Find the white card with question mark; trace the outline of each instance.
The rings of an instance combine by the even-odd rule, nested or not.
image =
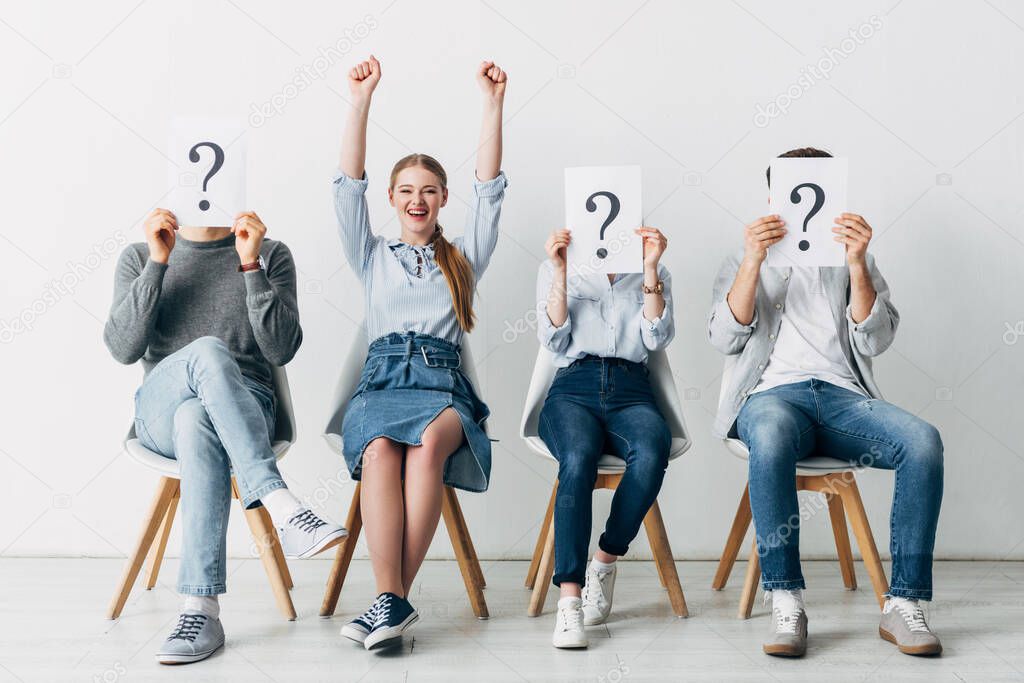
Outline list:
[[[786,224],[787,233],[781,241],[769,248],[765,265],[769,267],[837,267],[846,265],[845,245],[834,240],[834,219],[847,210],[848,164],[846,158],[776,158],[771,161],[770,214],[779,214]]]
[[[172,121],[167,154],[170,160],[168,167],[168,180],[173,188],[167,199],[167,208],[175,214],[179,226],[214,227],[231,227],[236,215],[248,208],[246,204],[246,141],[245,126],[237,120],[204,119],[180,117]]]
[[[567,251],[567,270],[569,274],[589,275],[598,274],[643,272],[643,239],[633,231],[642,225],[641,166],[566,167],[565,174],[566,226],[571,232],[572,238]]]

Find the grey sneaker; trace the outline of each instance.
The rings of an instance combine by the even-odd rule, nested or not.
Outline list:
[[[291,559],[305,559],[311,557],[340,543],[349,534],[344,527],[324,521],[307,508],[302,507],[285,524],[276,528],[285,557]]]
[[[587,568],[584,588],[582,592],[582,606],[585,626],[599,625],[605,622],[611,611],[614,588],[617,570],[617,562],[609,571],[599,571],[591,566]]]
[[[938,638],[930,629],[925,620],[923,611],[916,600],[888,598],[884,606],[879,628],[879,635],[884,639],[896,645],[901,653],[912,655],[939,655],[942,651],[942,646]]]
[[[225,644],[225,640],[223,628],[220,620],[200,613],[185,612],[180,615],[178,623],[156,654],[158,663],[171,665],[198,662],[208,657]]]
[[[808,625],[807,615],[803,608],[796,605],[787,603],[781,606],[775,603],[780,601],[773,600],[771,632],[769,639],[763,644],[763,651],[768,655],[788,657],[799,657],[805,654],[807,645]]]

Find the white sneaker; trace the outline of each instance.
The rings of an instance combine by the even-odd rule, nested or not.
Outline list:
[[[587,568],[585,583],[582,593],[582,606],[585,626],[598,625],[604,623],[611,611],[614,587],[617,570],[617,562],[607,570],[600,570],[591,565]]]
[[[584,618],[581,598],[573,597],[565,597],[558,600],[558,608],[552,642],[555,648],[588,648],[588,640],[584,630]]]
[[[285,525],[276,527],[284,556],[290,559],[303,559],[311,557],[340,543],[349,534],[344,527],[324,521],[306,507],[297,510],[288,520]]]

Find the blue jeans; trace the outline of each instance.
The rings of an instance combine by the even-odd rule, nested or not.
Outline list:
[[[269,388],[243,375],[225,343],[216,337],[201,337],[161,361],[149,372],[135,396],[135,429],[143,446],[166,457],[177,459],[180,465],[183,544],[178,593],[194,595],[213,595],[226,592],[226,533],[231,501],[231,475],[236,477],[243,506],[256,507],[259,497],[284,486],[270,442],[275,423],[275,397]]]
[[[879,399],[872,399],[823,381],[811,380],[776,387],[750,396],[739,413],[736,425],[737,434],[749,449],[749,496],[756,530],[764,590],[805,588],[799,560],[799,512],[795,473],[798,461],[815,453],[870,467],[895,470],[895,486],[890,519],[892,574],[889,594],[894,596],[930,600],[932,595],[932,556],[943,487],[943,444],[936,428],[907,411]]]
[[[626,470],[614,494],[608,519],[598,547],[616,557],[625,554],[662,485],[671,445],[670,431],[655,402],[645,365],[620,359],[588,356],[557,372],[539,417],[539,434],[559,463],[558,483],[554,513],[555,535],[555,565],[553,583],[584,583],[592,521],[592,495],[601,454],[610,453],[626,460]]]

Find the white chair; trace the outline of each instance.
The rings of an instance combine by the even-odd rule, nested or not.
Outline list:
[[[107,614],[108,619],[118,619],[145,560],[149,556],[146,584],[147,591],[155,586],[180,496],[180,467],[177,460],[165,457],[144,447],[135,435],[134,421],[123,443],[124,451],[141,464],[162,475],[136,548],[129,559]],[[271,519],[264,506],[260,506],[244,512],[272,587],[278,607],[288,620],[295,620],[296,614],[289,592],[293,583]],[[271,447],[279,461],[296,440],[296,428],[287,374],[284,368],[274,366],[272,373],[277,403],[275,432]],[[239,495],[236,483],[232,476],[232,496],[237,499]]]
[[[677,391],[667,356],[663,350],[649,353],[647,366],[656,403],[667,423],[672,437],[669,457],[670,461],[682,455],[691,445]],[[539,435],[539,415],[557,369],[553,361],[554,355],[542,346],[536,360],[521,421],[520,435],[530,449],[553,462],[557,462]],[[541,615],[554,567],[554,522],[553,515],[558,483],[556,479],[526,579],[526,587],[532,589],[528,613],[531,617]],[[644,524],[661,583],[667,590],[674,613],[681,618],[689,615],[658,502],[654,501],[645,518]],[[603,454],[598,462],[598,474],[594,488],[615,490],[625,470],[625,461],[611,454]]]
[[[486,584],[472,540],[455,489],[445,485],[442,501],[442,513],[474,614],[479,619],[487,619],[489,615],[483,592]],[[332,450],[340,456],[343,452],[342,423],[349,402],[357,387],[368,353],[369,342],[365,330],[365,326],[361,325],[345,359],[332,404],[334,408],[323,436]],[[360,499],[361,484],[357,481],[345,523],[349,535],[337,546],[336,555],[328,580],[320,612],[320,617],[330,617],[334,615],[362,526]],[[475,389],[478,385],[474,364],[468,341],[464,339],[461,349],[461,368]]]
[[[857,586],[852,552],[846,522],[848,515],[880,607],[884,604],[884,596],[889,588],[863,505],[856,481],[857,466],[847,461],[823,455],[813,455],[799,461],[797,468],[797,489],[822,493],[827,503],[844,584],[848,590],[855,590]],[[725,587],[752,518],[749,496],[749,484],[741,496],[735,517],[712,584],[713,590],[721,590]],[[760,567],[755,536],[752,543],[738,615],[742,620],[750,617],[760,581]],[[723,371],[719,404],[724,401],[738,356],[727,356]],[[730,453],[746,461],[750,452],[740,439],[728,438],[723,441]]]

